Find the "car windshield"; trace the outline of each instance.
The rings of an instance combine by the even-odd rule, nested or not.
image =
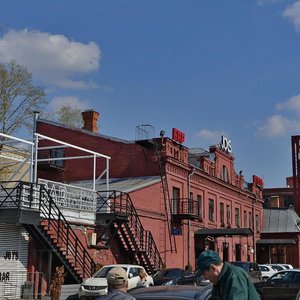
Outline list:
[[[162,270],[158,272],[153,276],[155,277],[167,277],[176,278],[180,277],[181,271],[180,269],[164,269],[166,270]]]
[[[113,268],[115,267],[113,266],[109,266],[111,267],[105,267],[101,268],[97,273],[94,273],[96,274],[92,277],[97,278],[106,278],[108,272]],[[122,268],[127,272],[127,268],[125,267]]]
[[[249,265],[248,263],[240,262],[231,262],[231,264],[232,264],[239,267],[243,269],[247,272],[249,271]]]

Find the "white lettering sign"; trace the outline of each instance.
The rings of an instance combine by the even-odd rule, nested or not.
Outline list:
[[[233,153],[232,152],[231,140],[227,139],[225,136],[221,136],[220,149],[229,153]]]

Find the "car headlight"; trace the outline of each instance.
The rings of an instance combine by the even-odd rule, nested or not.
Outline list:
[[[169,286],[167,285],[176,285],[176,284],[175,280],[171,280],[169,281],[168,281],[161,285]]]

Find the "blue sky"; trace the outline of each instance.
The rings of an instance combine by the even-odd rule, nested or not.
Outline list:
[[[162,128],[170,138],[172,128],[176,127],[186,134],[185,146],[200,147],[207,149],[210,145],[219,143],[222,133],[230,139],[235,160],[236,171],[242,170],[246,181],[251,181],[254,174],[263,178],[267,187],[285,187],[285,177],[292,175],[290,136],[300,133],[300,1],[290,0],[167,0],[163,1],[129,0],[68,0],[21,1],[11,0],[0,0],[0,63],[13,59],[26,66],[33,75],[35,82],[45,88],[49,105],[46,110],[52,110],[61,104],[71,102],[80,109],[94,109],[100,113],[99,129],[101,133],[130,140],[134,140],[136,125],[151,124],[158,135]]]

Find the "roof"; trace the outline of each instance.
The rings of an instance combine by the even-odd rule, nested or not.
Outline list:
[[[71,128],[61,123],[55,122],[56,121],[47,120],[42,118],[38,118],[38,122],[44,123],[55,126],[60,127],[74,131],[82,132],[83,133],[88,135],[95,136],[111,140],[113,141],[122,143],[127,144],[135,144],[135,141],[131,141],[123,139],[117,138],[99,133],[100,132],[93,132],[85,129],[77,128]]]
[[[146,176],[145,177],[141,177],[119,178],[110,178],[109,181],[109,190],[115,190],[129,193],[152,185],[157,183],[161,181],[161,180],[160,176]],[[74,184],[85,188],[89,188],[92,189],[93,180],[86,180],[85,181],[81,181],[73,183]],[[106,184],[105,180],[101,180],[96,182],[96,189],[97,191],[101,191],[106,190]]]
[[[263,228],[262,233],[282,233],[286,232],[293,233],[299,233],[300,231],[300,219],[294,209],[290,208],[271,208],[267,209],[264,209],[263,212],[264,225]]]
[[[221,228],[209,229],[203,228],[205,229],[199,229],[193,234],[198,235],[204,235],[213,237],[224,236],[243,235],[249,236],[247,235],[252,235],[252,230],[249,228]]]

